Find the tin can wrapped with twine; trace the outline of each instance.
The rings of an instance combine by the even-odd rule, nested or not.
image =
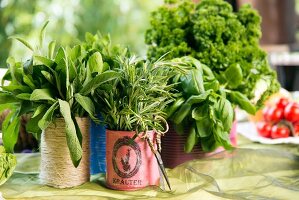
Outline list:
[[[89,167],[90,163],[89,159],[90,151],[89,142],[90,144],[89,133],[89,129],[90,123],[89,118],[76,118],[77,122],[82,134],[82,148],[83,152],[82,159],[78,167],[76,168],[73,166],[70,155],[66,140],[65,126],[65,122],[63,118],[57,118],[54,123],[50,124],[48,128],[42,133],[40,149],[41,153],[41,165],[40,178],[42,183],[51,186],[59,188],[67,188],[77,186],[89,181],[90,179],[90,171]]]

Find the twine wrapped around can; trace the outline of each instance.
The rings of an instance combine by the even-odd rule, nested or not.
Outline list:
[[[57,118],[54,123],[50,124],[48,128],[42,133],[40,150],[41,152],[41,165],[40,178],[42,183],[51,186],[59,188],[65,188],[77,186],[89,181],[90,179],[89,162],[90,149],[89,145],[90,141],[89,136],[89,130],[90,122],[88,118],[76,118],[77,123],[80,128],[82,135],[82,146],[83,152],[82,159],[78,167],[76,168],[73,166],[70,155],[66,140],[65,126],[65,122],[63,118]]]

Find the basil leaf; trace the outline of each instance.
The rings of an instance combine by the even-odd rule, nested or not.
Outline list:
[[[230,130],[232,126],[234,116],[234,112],[233,108],[231,104],[228,100],[221,97],[214,105],[214,111],[218,120],[219,120],[222,122],[224,131],[230,131]]]
[[[243,77],[242,70],[239,64],[234,64],[225,70],[224,75],[226,79],[228,84],[231,88],[235,88],[241,84],[242,82]]]
[[[184,150],[186,153],[190,153],[193,149],[196,144],[198,143],[199,139],[197,135],[196,136],[196,131],[194,126],[191,126],[190,131],[185,144],[184,146]]]
[[[233,103],[237,104],[240,108],[246,111],[250,114],[255,114],[256,110],[255,106],[251,103],[247,97],[241,93],[236,91],[231,91],[228,96],[229,96],[229,100]]]
[[[212,134],[211,122],[208,117],[203,118],[202,120],[198,120],[195,122],[196,126],[197,135],[202,138],[206,137]]]
[[[38,61],[49,68],[51,68],[53,71],[52,66],[53,66],[55,62],[45,57],[35,55],[34,58],[34,59]]]
[[[69,149],[72,161],[74,166],[77,167],[79,164],[82,158],[82,148],[79,140],[77,136],[76,128],[73,120],[71,116],[72,116],[70,108],[69,103],[65,101],[59,99],[58,102],[59,102],[60,112],[63,117],[65,121],[66,127],[65,126],[67,143]]]

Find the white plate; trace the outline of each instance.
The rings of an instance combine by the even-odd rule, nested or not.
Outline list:
[[[289,144],[299,144],[299,137],[292,137],[284,138],[272,139],[263,137],[259,135],[258,135],[255,124],[250,122],[241,122],[237,124],[237,132],[254,142],[259,142],[265,144],[284,144],[282,143]]]

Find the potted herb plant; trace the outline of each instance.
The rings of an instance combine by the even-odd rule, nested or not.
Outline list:
[[[96,89],[95,94],[99,104],[103,105],[100,110],[107,128],[106,133],[106,160],[107,164],[106,181],[108,187],[113,189],[124,190],[135,190],[150,185],[159,185],[160,176],[158,164],[152,151],[157,151],[156,140],[165,130],[165,122],[166,113],[163,112],[166,106],[173,100],[171,91],[174,85],[169,85],[169,80],[173,75],[172,71],[168,64],[162,61],[151,63],[134,56],[130,56],[124,49],[124,53],[116,54],[110,66],[112,70],[119,74],[119,78],[106,84],[101,88]]]
[[[187,75],[174,81],[180,83],[181,98],[176,101],[173,106],[178,108],[177,113],[171,110],[169,114],[178,132],[185,127],[184,135],[186,139],[185,149],[188,153],[199,143],[204,151],[212,151],[221,145],[227,149],[231,148],[228,135],[232,120],[231,108],[238,106],[251,114],[263,106],[264,101],[273,93],[279,89],[279,84],[276,78],[276,74],[268,64],[266,53],[259,46],[259,40],[261,35],[260,26],[261,19],[257,12],[247,5],[240,8],[238,12],[234,12],[231,6],[223,0],[204,0],[197,2],[185,0],[181,1],[173,0],[167,0],[162,6],[152,13],[151,20],[151,27],[146,31],[145,40],[148,45],[147,55],[150,60],[158,59],[163,55],[168,59],[178,58],[186,55],[191,56],[198,60],[188,59],[187,63],[195,68]],[[202,95],[208,97],[200,103],[190,105],[192,95]],[[223,113],[218,106],[223,106],[227,112],[228,107],[229,113]],[[224,117],[229,114],[229,121]],[[201,87],[192,88],[194,84]],[[190,128],[183,125],[188,124]],[[205,127],[205,123],[210,124]]]
[[[7,124],[3,127],[3,142],[5,149],[9,152],[13,152],[13,148],[17,140],[19,130],[20,116],[27,113],[32,115],[26,126],[27,131],[33,134],[41,140],[40,150],[41,152],[41,168],[40,177],[43,183],[52,186],[61,188],[79,185],[89,180],[89,121],[88,117],[96,121],[94,103],[91,97],[91,93],[102,84],[117,77],[117,73],[112,71],[104,71],[100,53],[88,53],[79,45],[69,48],[61,47],[55,52],[55,42],[50,42],[48,46],[48,54],[42,54],[42,48],[44,33],[47,22],[43,27],[40,33],[39,46],[35,49],[28,43],[22,39],[16,38],[33,52],[32,58],[24,62],[18,62],[12,57],[8,59],[8,71],[3,78],[3,81],[9,81],[8,85],[2,84],[0,94],[0,103],[6,108],[10,108],[10,113],[3,123]]]

